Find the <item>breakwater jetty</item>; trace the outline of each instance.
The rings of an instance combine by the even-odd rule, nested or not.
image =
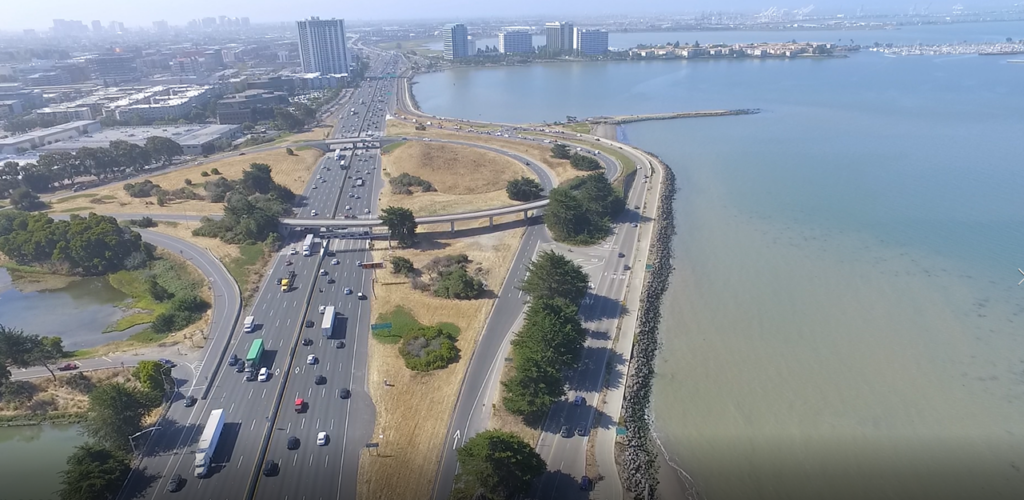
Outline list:
[[[721,110],[699,111],[647,114],[616,116],[600,116],[588,118],[584,121],[594,125],[603,124],[623,124],[643,121],[709,117],[741,115],[747,115],[760,113],[760,109],[736,109],[734,110]]]
[[[616,450],[623,486],[637,498],[654,499],[658,485],[659,457],[653,431],[650,407],[657,354],[660,346],[659,334],[662,302],[669,285],[669,279],[672,272],[672,240],[675,233],[673,203],[676,192],[676,182],[674,174],[665,163],[658,159],[664,182],[659,198],[655,232],[649,260],[651,267],[641,296],[634,342],[626,379],[622,415],[626,432],[623,440],[617,444]]]

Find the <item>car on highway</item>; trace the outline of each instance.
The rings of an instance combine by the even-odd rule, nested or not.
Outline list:
[[[584,404],[585,402],[585,398],[580,395],[576,395],[574,399],[574,403],[573,401],[574,406],[580,406]]]
[[[624,258],[625,256],[625,254],[621,252],[619,252],[618,255],[619,258]]]
[[[262,472],[264,476],[270,476],[274,475],[277,471],[278,467],[275,461],[269,458],[265,463]]]
[[[364,214],[370,214],[370,210],[368,209],[364,209]]]
[[[336,281],[334,277],[328,277],[327,282],[329,284],[334,284]]]
[[[362,261],[356,261],[356,264],[355,264],[357,267],[361,267],[363,263]]]
[[[591,489],[592,485],[590,478],[585,475],[581,477],[580,484],[580,490],[584,491],[588,491]]]
[[[79,368],[79,364],[72,362],[68,362],[62,364],[57,367],[59,371],[64,371],[75,370]]]
[[[348,195],[349,198],[354,198],[355,194],[350,192]]]
[[[187,395],[184,400],[183,405],[186,407],[191,407],[195,405],[197,401],[196,397],[192,395]]]
[[[327,445],[328,441],[328,436],[327,432],[323,431],[322,431],[317,434],[317,445],[319,446],[323,446]]]
[[[166,488],[168,492],[176,492],[180,490],[183,485],[183,479],[180,474],[176,474],[171,477]]]
[[[290,436],[287,441],[287,449],[290,450],[294,450],[299,448],[300,444],[300,443],[299,439],[295,436]]]
[[[360,292],[357,294],[357,298],[360,300],[362,300],[366,299],[366,295],[364,293]]]
[[[352,293],[352,289],[349,287],[345,287],[344,290],[344,294],[347,295],[351,295]]]
[[[311,189],[317,189],[317,185],[315,184],[311,186]]]
[[[318,310],[319,314],[324,314],[326,310],[326,305],[321,304],[320,306],[319,304]]]
[[[347,388],[343,388],[339,390],[339,397],[342,399],[348,399],[351,397],[351,393],[349,389]]]
[[[311,210],[310,215],[315,217],[316,216],[318,215],[318,212],[315,210]]]
[[[315,377],[314,381],[314,385],[321,385],[326,384],[327,380],[325,376],[321,374],[319,374]]]
[[[315,365],[317,362],[317,358],[315,354],[309,354],[306,360],[307,364],[311,365]]]
[[[344,341],[341,340],[337,340],[335,343],[335,347],[339,349],[344,347]]]
[[[586,432],[586,423],[584,422],[580,422],[576,427],[575,431],[576,435],[580,436],[584,436]]]
[[[328,274],[327,270],[325,269],[321,269],[319,274],[321,275],[319,276],[327,276]]]
[[[268,368],[264,367],[263,367],[259,369],[258,380],[260,382],[265,382],[268,380],[269,376],[269,372]]]
[[[310,320],[306,320],[304,326],[307,328],[313,328],[315,325],[314,321]]]
[[[239,359],[237,355],[233,353],[229,358],[228,363],[229,366],[236,366],[238,363]]]
[[[632,222],[631,225],[631,227],[635,228],[638,227],[638,223],[636,222]]]
[[[347,205],[346,207],[345,205],[345,210],[351,210],[352,208],[351,206]]]
[[[314,344],[313,340],[307,337],[302,339],[301,344],[304,346],[310,346]]]
[[[330,263],[332,264],[330,265],[337,265],[341,262],[339,260],[335,258],[336,259],[332,259]]]
[[[244,372],[246,367],[246,362],[243,360],[239,360],[235,366],[235,371],[238,373]]]
[[[565,438],[569,438],[573,436],[572,430],[571,430],[569,426],[565,425],[563,425],[560,430],[560,435]]]

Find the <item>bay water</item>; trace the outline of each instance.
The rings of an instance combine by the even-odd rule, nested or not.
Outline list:
[[[877,498],[1024,498],[1024,288],[1017,285],[1024,262],[1024,65],[1006,63],[1007,57],[892,57],[862,52],[845,59],[615,62],[462,69],[419,76],[414,91],[425,111],[434,115],[506,122],[536,122],[586,116],[760,107],[759,115],[635,123],[621,130],[624,140],[661,156],[677,175],[675,271],[665,305],[653,409],[659,439],[673,466],[662,490],[673,495],[681,477],[691,488],[688,496],[712,499]],[[1021,33],[1024,23],[968,25],[967,33]]]

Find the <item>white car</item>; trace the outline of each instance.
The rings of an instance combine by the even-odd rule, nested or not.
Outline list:
[[[324,446],[327,444],[328,440],[328,434],[324,431],[322,431],[317,434],[317,445],[320,446]]]
[[[265,382],[267,381],[269,376],[269,372],[268,368],[264,367],[262,368],[261,368],[258,374],[258,381],[261,382]]]
[[[311,186],[311,189],[317,189],[317,185],[315,184]]]
[[[341,262],[337,259],[332,259],[331,264],[332,265],[337,265]]]
[[[311,210],[310,215],[315,217],[316,216],[318,215],[318,212],[315,210]]]
[[[318,311],[320,314],[324,314],[325,312],[326,306],[324,305],[319,305],[318,310]]]
[[[307,357],[307,364],[311,365],[315,365],[317,361],[317,357],[313,354],[309,354]]]
[[[364,209],[364,214],[370,214],[370,210],[368,209]]]
[[[290,247],[289,254],[292,255],[296,255],[297,253],[297,249],[293,247],[291,249]]]
[[[352,208],[352,207],[347,205],[345,208],[345,210],[351,210]]]

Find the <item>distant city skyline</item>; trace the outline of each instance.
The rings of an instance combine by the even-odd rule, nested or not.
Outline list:
[[[5,15],[0,17],[0,30],[18,32],[26,29],[47,30],[53,26],[53,19],[80,20],[88,26],[94,20],[101,20],[105,26],[112,20],[117,20],[129,28],[151,28],[154,21],[166,21],[171,25],[183,26],[191,19],[222,16],[235,17],[249,17],[253,23],[291,23],[311,16],[344,18],[352,22],[380,20],[422,20],[436,21],[440,24],[492,17],[558,18],[586,13],[588,17],[617,14],[622,15],[681,14],[685,12],[714,11],[756,12],[772,8],[795,10],[814,4],[814,13],[854,12],[863,5],[865,11],[879,13],[906,13],[916,5],[913,0],[897,3],[884,0],[865,0],[858,2],[844,2],[840,0],[776,2],[761,0],[734,0],[725,4],[711,0],[695,0],[681,3],[668,0],[654,0],[626,7],[621,2],[610,0],[567,0],[554,4],[545,0],[522,0],[518,2],[483,4],[467,0],[439,0],[430,2],[393,0],[385,10],[363,2],[336,7],[309,0],[292,0],[287,11],[281,11],[279,3],[266,1],[216,0],[212,1],[184,0],[162,6],[125,0],[102,0],[94,2],[84,2],[69,0],[45,0],[41,3],[9,2],[4,7]],[[961,2],[965,10],[1012,7],[1015,2],[1011,0],[985,0],[981,3]],[[929,6],[932,12],[949,12],[958,1]],[[922,10],[927,3],[920,3],[917,8]]]

